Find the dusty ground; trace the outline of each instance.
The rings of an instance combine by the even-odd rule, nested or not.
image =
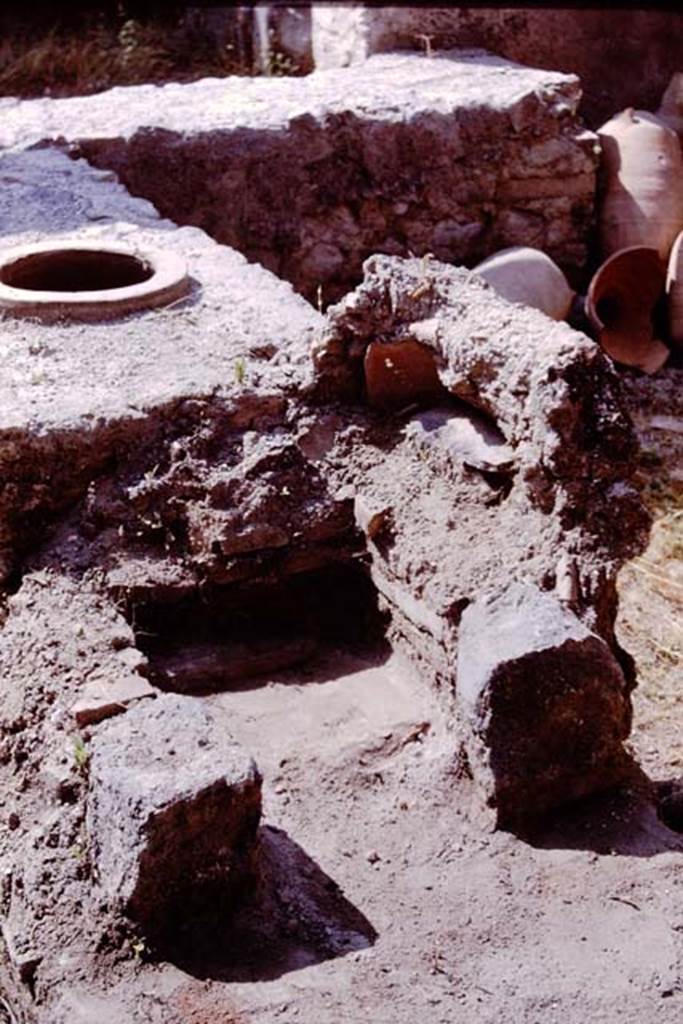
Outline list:
[[[468,815],[469,793],[444,740],[444,724],[428,689],[404,663],[384,649],[330,650],[307,669],[249,683],[248,688],[206,697],[226,718],[226,727],[253,752],[265,775],[263,853],[277,873],[277,903],[261,913],[247,906],[236,926],[137,974],[131,993],[130,975],[148,955],[143,947],[120,961],[120,980],[96,996],[73,990],[63,993],[60,1020],[113,1024],[132,1019],[159,1024],[323,1024],[396,1022],[530,1024],[636,1024],[680,1021],[683,1010],[683,877],[680,871],[683,837],[660,824],[642,778],[626,791],[596,799],[554,816],[529,837],[485,833]],[[667,370],[652,381],[634,377],[625,380],[644,446],[641,482],[657,518],[650,548],[621,572],[620,637],[637,659],[641,682],[635,698],[634,750],[650,778],[658,782],[681,776],[679,672],[681,453],[680,370]]]

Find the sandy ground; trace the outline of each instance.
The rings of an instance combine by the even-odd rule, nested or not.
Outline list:
[[[660,825],[653,810],[632,791],[595,800],[547,822],[531,840],[483,832],[467,816],[467,784],[454,778],[438,714],[420,683],[395,656],[370,660],[333,652],[305,678],[284,676],[260,687],[210,698],[229,716],[231,729],[255,754],[265,774],[264,842],[282,856],[291,847],[291,936],[264,945],[246,922],[212,946],[212,956],[140,976],[139,1000],[148,1005],[151,1020],[199,1022],[409,1022],[613,1022],[678,1021],[683,1008],[683,905],[680,900],[683,838]],[[331,898],[319,898],[320,871]],[[160,992],[173,991],[161,1005]]]

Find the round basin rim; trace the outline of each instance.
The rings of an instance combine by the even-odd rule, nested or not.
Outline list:
[[[139,247],[117,243],[104,243],[85,240],[53,240],[19,246],[0,253],[0,269],[26,258],[47,253],[88,252],[126,256],[141,263],[148,264],[152,272],[149,278],[136,284],[113,288],[83,291],[57,291],[20,288],[0,282],[0,307],[8,310],[24,308],[27,316],[31,314],[31,305],[37,313],[42,308],[55,308],[67,313],[81,308],[96,311],[98,307],[112,308],[118,305],[123,306],[135,302],[143,309],[145,299],[152,300],[168,291],[180,294],[188,283],[186,261],[181,255],[154,247]]]

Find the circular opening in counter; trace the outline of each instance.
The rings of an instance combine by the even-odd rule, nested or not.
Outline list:
[[[154,273],[149,263],[135,256],[106,250],[74,249],[54,249],[49,251],[30,254],[0,266],[0,282],[17,289],[37,291],[72,292],[95,291],[124,288],[139,284],[150,279]]]
[[[30,316],[45,320],[64,319],[89,320],[110,319],[143,309],[167,304],[185,295],[190,285],[185,262],[178,254],[162,251],[141,251],[121,245],[108,246],[80,241],[43,243],[12,250],[0,255],[0,311],[20,316]]]

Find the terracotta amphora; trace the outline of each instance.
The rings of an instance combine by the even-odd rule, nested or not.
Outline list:
[[[679,140],[683,141],[683,72],[675,72],[664,94],[659,108],[656,113],[657,117],[678,134]]]
[[[602,264],[592,279],[586,300],[586,313],[602,348],[618,363],[637,368],[651,375],[663,366],[670,354],[669,347],[656,337],[655,320],[664,294],[665,266],[655,248],[637,246],[618,251]]]
[[[683,231],[676,238],[669,257],[666,281],[667,309],[669,336],[669,340],[675,347],[683,347]]]
[[[653,114],[628,108],[611,119],[598,132],[602,147],[602,164],[603,186],[599,216],[600,245],[603,259],[624,248],[643,246],[655,248],[662,259],[666,260],[674,240],[683,227],[683,159],[677,134]]]
[[[508,301],[523,303],[538,309],[553,319],[562,320],[567,316],[575,294],[570,287],[564,274],[551,258],[539,249],[521,246],[504,249],[494,254],[475,267],[474,271],[486,280],[499,295]]]

